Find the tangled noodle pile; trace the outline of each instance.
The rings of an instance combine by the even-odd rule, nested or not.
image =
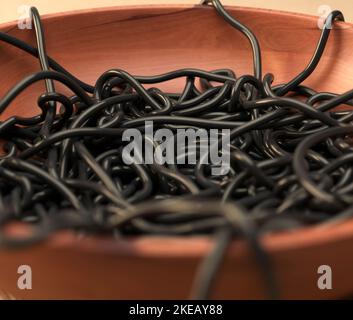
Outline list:
[[[31,118],[11,117],[0,122],[0,131],[4,152],[0,161],[0,222],[3,228],[10,222],[19,221],[33,226],[33,232],[25,238],[16,238],[2,231],[0,238],[0,245],[11,248],[32,245],[45,239],[58,230],[72,229],[90,233],[113,233],[120,236],[153,234],[181,236],[200,234],[217,234],[214,249],[204,260],[195,281],[193,298],[206,298],[225,250],[233,237],[243,236],[247,239],[264,274],[268,290],[272,297],[276,297],[276,288],[269,260],[258,240],[259,235],[269,231],[293,229],[305,225],[336,222],[350,217],[353,212],[353,149],[346,137],[353,133],[353,111],[334,111],[341,104],[353,106],[353,90],[340,95],[326,92],[318,92],[302,84],[315,70],[324,51],[334,21],[343,17],[339,11],[334,11],[328,16],[313,57],[303,72],[285,84],[272,86],[274,78],[271,74],[262,75],[260,46],[254,34],[245,26],[230,16],[218,0],[209,1],[224,20],[247,37],[253,48],[254,74],[237,77],[231,69],[208,71],[193,69],[184,69],[153,76],[136,76],[119,69],[112,69],[99,76],[94,86],[84,83],[47,56],[40,16],[35,8],[30,9],[37,37],[37,49],[5,33],[0,33],[0,39],[40,59],[41,71],[30,75],[14,86],[0,101],[0,113],[11,106],[14,99],[26,88],[39,81],[45,81],[46,91],[37,99],[41,113]],[[136,128],[144,135],[145,121],[153,121],[154,129],[167,128],[175,132],[179,128],[230,129],[230,171],[225,175],[212,175],[212,165],[199,161],[195,164],[125,164],[121,153],[127,142],[121,138],[127,128]],[[177,78],[185,78],[184,91],[176,93],[164,92],[155,87],[160,83]],[[54,82],[62,83],[74,93],[71,97],[56,91]],[[184,156],[199,154],[199,148],[184,148]],[[143,85],[153,85],[149,90]]]

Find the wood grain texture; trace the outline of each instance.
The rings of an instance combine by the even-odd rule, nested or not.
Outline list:
[[[249,45],[244,38],[221,20],[211,8],[184,6],[158,6],[140,7],[131,7],[102,9],[47,16],[43,19],[47,40],[48,51],[52,57],[81,79],[93,84],[101,73],[111,68],[120,68],[136,75],[147,75],[156,74],[180,68],[195,67],[209,70],[230,67],[239,75],[252,73],[252,60]],[[201,237],[170,238],[144,237],[137,239],[119,240],[96,238],[76,239],[72,233],[64,233],[54,237],[46,243],[24,251],[0,251],[1,270],[0,277],[0,288],[16,298],[45,298],[170,299],[187,298],[197,265],[212,245],[212,239]],[[266,236],[262,241],[274,262],[274,267],[283,298],[338,298],[353,292],[353,277],[348,275],[353,268],[353,257],[351,250],[353,243],[353,220],[328,229],[308,228],[293,232]],[[285,82],[302,70],[310,59],[320,34],[314,17],[271,11],[231,7],[229,12],[252,29],[259,38],[263,54],[264,72],[275,73],[277,83]],[[353,80],[351,47],[353,43],[353,25],[339,22],[333,31],[325,54],[316,72],[304,83],[320,91],[343,92],[352,88]],[[214,298],[254,298],[258,299],[265,298],[262,277],[246,244],[238,240],[230,248],[218,280]],[[38,61],[24,53],[5,44],[0,46],[0,71],[6,81],[0,81],[0,96],[26,75],[39,69]],[[39,111],[34,107],[38,96],[45,88],[41,82],[22,93],[2,116],[35,114]],[[17,289],[17,267],[21,264],[31,264],[34,273],[33,290],[21,291]],[[322,263],[332,266],[334,274],[334,290],[322,291],[317,288],[317,269]],[[4,24],[0,29],[34,44],[34,32],[18,30],[15,24]],[[181,90],[181,82],[171,81],[164,86],[165,90]]]
[[[122,5],[152,5],[161,4],[165,5],[186,4],[191,5],[198,4],[200,0],[74,0],[76,1],[68,0],[53,1],[47,0],[12,0],[10,1],[0,1],[0,23],[15,20],[19,17],[18,8],[23,5],[28,5],[35,6],[39,9],[41,13],[45,14],[57,12],[62,12],[70,10],[77,10],[90,8],[103,7]],[[345,15],[346,21],[353,22],[353,2],[345,0],[285,0],[222,0],[222,4],[229,5],[245,6],[255,8],[260,8],[291,11],[315,15],[319,15],[319,7],[323,5],[330,6],[332,10],[335,9],[342,10]]]

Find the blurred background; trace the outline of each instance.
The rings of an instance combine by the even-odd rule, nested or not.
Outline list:
[[[19,17],[18,8],[22,5],[33,5],[37,7],[42,14],[87,8],[91,8],[107,6],[124,5],[149,4],[197,4],[201,0],[62,0],[58,1],[52,0],[16,0],[6,1],[2,0],[0,3],[0,23],[15,20]],[[329,6],[332,9],[338,9],[343,11],[347,21],[353,22],[353,0],[223,0],[223,4],[231,4],[241,6],[266,8],[305,13],[316,15],[321,15],[320,6]],[[321,7],[321,10],[325,8]]]

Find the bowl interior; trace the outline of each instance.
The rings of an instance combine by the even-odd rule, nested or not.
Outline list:
[[[244,37],[221,19],[212,8],[198,6],[152,7],[121,7],[117,10],[105,9],[47,16],[43,17],[48,54],[76,76],[91,84],[106,70],[114,68],[123,69],[134,75],[153,75],[181,68],[199,68],[207,70],[222,68],[232,68],[237,75],[252,74],[252,57],[249,44]],[[275,74],[275,83],[282,83],[289,80],[305,68],[313,53],[320,34],[316,18],[307,16],[271,11],[230,7],[230,13],[254,31],[261,44],[264,73],[269,72]],[[342,92],[349,89],[353,80],[353,72],[349,72],[352,68],[353,58],[349,51],[353,43],[352,25],[339,23],[332,33],[323,58],[315,73],[304,83],[320,91]],[[39,62],[33,57],[5,43],[0,44],[0,71],[4,79],[0,83],[0,96],[4,95],[11,87],[25,76],[40,69]],[[21,116],[35,115],[39,112],[36,101],[44,89],[44,82],[33,85],[19,96],[1,116],[1,120],[13,114]],[[7,32],[35,46],[34,30],[19,30],[16,23],[1,25],[0,30]],[[159,85],[166,90],[173,91],[182,89],[184,78]],[[67,91],[62,86],[58,85],[61,91]]]

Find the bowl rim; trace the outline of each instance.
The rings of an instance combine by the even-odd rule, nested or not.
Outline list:
[[[175,9],[179,10],[198,9],[213,10],[210,6],[199,4],[138,4],[134,5],[119,5],[102,7],[98,7],[79,9],[44,14],[40,15],[43,20],[71,16],[94,13],[100,13],[116,11],[143,10],[161,10],[166,9],[170,10]],[[311,14],[266,8],[251,7],[232,5],[224,5],[225,9],[244,11],[244,12],[270,14],[278,14],[308,19],[316,19],[319,17]],[[17,25],[17,20],[11,20],[0,23],[0,29],[10,27],[11,29]],[[335,24],[338,27],[345,25],[353,27],[353,22],[341,21],[336,21]]]

